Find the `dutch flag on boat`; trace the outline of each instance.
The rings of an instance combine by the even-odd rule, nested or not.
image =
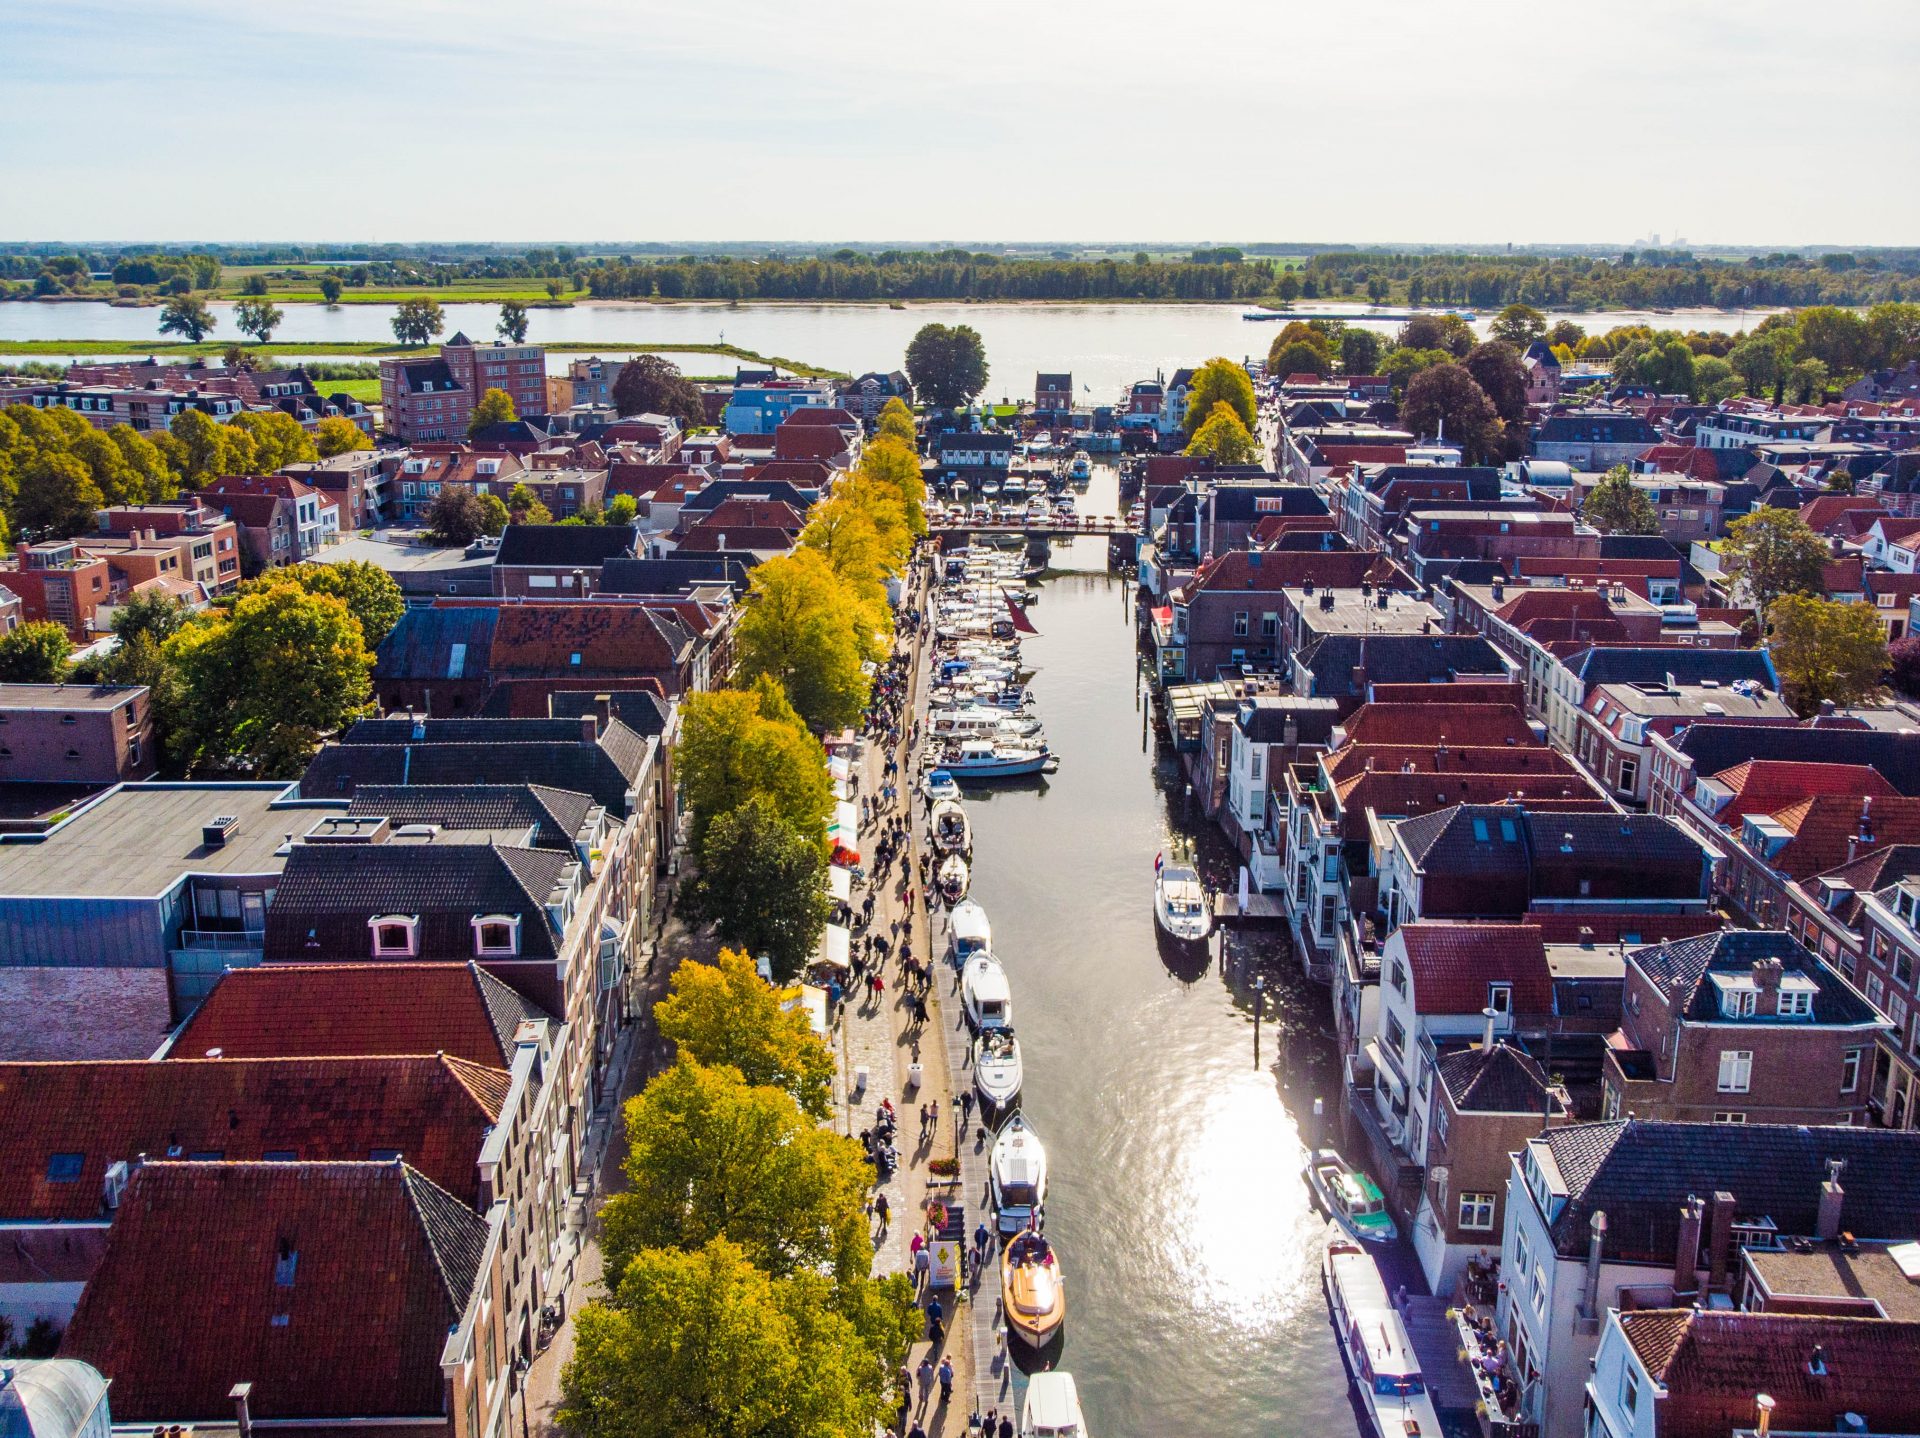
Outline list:
[[[1156,876],[1158,876],[1164,867],[1164,851],[1156,853],[1154,864]]]

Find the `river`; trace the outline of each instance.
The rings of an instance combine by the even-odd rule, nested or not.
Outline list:
[[[1031,399],[1036,372],[1072,371],[1083,404],[1111,404],[1132,381],[1219,355],[1241,360],[1265,353],[1280,325],[1244,321],[1245,305],[917,304],[897,310],[883,306],[775,304],[646,304],[597,302],[528,312],[530,341],[604,344],[611,357],[624,345],[730,342],[761,353],[855,374],[900,366],[909,340],[923,323],[970,324],[982,334],[990,364],[986,399]],[[157,339],[158,309],[89,303],[24,301],[0,304],[0,340]],[[276,339],[305,342],[391,341],[391,305],[286,305]],[[1663,328],[1735,330],[1758,323],[1767,311],[1610,312],[1571,317],[1591,333],[1633,323]],[[444,305],[448,334],[460,329],[477,339],[492,338],[499,308],[491,303]],[[1364,306],[1301,306],[1390,335],[1400,322],[1365,318]],[[689,373],[724,371],[731,363],[721,356],[688,355],[681,360]],[[234,337],[229,304],[214,304],[215,338]],[[554,354],[548,367],[562,371],[569,356]],[[1492,316],[1481,315],[1475,326],[1483,334]]]
[[[1353,1434],[1356,1415],[1322,1295],[1318,1264],[1326,1233],[1300,1178],[1301,1127],[1317,1093],[1336,1109],[1327,999],[1280,964],[1277,1002],[1270,997],[1258,1068],[1247,998],[1214,967],[1181,976],[1163,963],[1151,910],[1153,860],[1184,807],[1173,765],[1142,746],[1140,716],[1130,697],[1136,665],[1129,583],[1105,573],[1105,541],[1088,539],[1056,553],[1054,572],[1029,612],[1040,632],[1022,646],[1060,770],[1041,787],[979,790],[967,795],[976,844],[972,894],[986,909],[1009,974],[1026,1066],[1024,1109],[1049,1147],[1053,1173],[1046,1228],[1066,1259],[1071,1305],[1060,1366],[1075,1374],[1093,1434]],[[1089,512],[1112,511],[1112,471],[1102,468],[1089,496]]]

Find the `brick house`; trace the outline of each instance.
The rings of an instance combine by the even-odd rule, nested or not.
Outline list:
[[[1920,866],[1913,846],[1890,846],[1897,867],[1874,876],[1885,881],[1857,896],[1857,921],[1863,952],[1848,974],[1853,984],[1888,1021],[1880,1033],[1867,1100],[1874,1119],[1889,1128],[1920,1128],[1920,947]]]
[[[1158,670],[1163,678],[1212,679],[1224,669],[1245,666],[1271,670],[1283,664],[1295,643],[1283,624],[1288,588],[1345,589],[1356,594],[1360,585],[1376,578],[1384,583],[1397,573],[1378,552],[1347,550],[1294,552],[1235,549],[1220,554],[1170,595],[1167,619],[1154,625]]]
[[[146,549],[169,545],[179,561],[174,576],[200,584],[209,595],[224,595],[237,587],[242,573],[238,526],[194,497],[169,504],[109,507],[97,513],[97,532],[83,540],[97,553],[103,553],[102,540],[143,538]]]
[[[210,481],[200,492],[205,502],[236,524],[248,556],[258,570],[297,563],[316,557],[322,548],[339,537],[339,504],[325,493],[286,475],[232,476]]]
[[[46,621],[61,624],[75,641],[86,641],[107,627],[98,615],[101,608],[112,603],[114,595],[111,568],[107,559],[88,555],[76,540],[52,540],[17,545],[10,564],[0,568],[0,584],[19,598],[22,618],[28,622]]]
[[[545,349],[536,345],[510,345],[502,341],[478,344],[459,331],[439,348],[437,357],[404,357],[380,360],[381,395],[387,430],[406,442],[464,440],[473,408],[489,387],[506,391],[520,414],[541,414],[547,410]]]
[[[103,786],[151,777],[158,765],[152,734],[151,696],[145,686],[0,683],[0,782]]]
[[[1603,1073],[1603,1113],[1695,1122],[1841,1124],[1865,1120],[1874,1046],[1887,1023],[1842,978],[1781,930],[1729,930],[1629,951],[1621,1030],[1609,1042]]]
[[[1073,377],[1071,373],[1041,373],[1036,374],[1034,409],[1036,419],[1044,423],[1053,423],[1071,413],[1074,405]]]
[[[597,589],[601,566],[608,560],[634,556],[636,535],[630,527],[610,525],[511,524],[503,531],[492,569],[492,593],[507,597],[586,597]]]

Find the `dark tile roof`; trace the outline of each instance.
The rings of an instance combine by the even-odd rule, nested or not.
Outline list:
[[[1815,1234],[1819,1194],[1830,1160],[1843,1160],[1841,1227],[1863,1239],[1909,1239],[1920,1232],[1920,1131],[1838,1126],[1704,1124],[1624,1119],[1554,1129],[1541,1137],[1568,1187],[1569,1198],[1550,1225],[1558,1253],[1571,1259],[1585,1255],[1590,1236],[1589,1218],[1597,1208],[1609,1215],[1605,1251],[1610,1258],[1671,1266],[1676,1252],[1680,1208],[1688,1198],[1724,1190],[1734,1195],[1737,1217],[1769,1217],[1783,1235]]]
[[[62,1355],[86,1360],[110,1377],[116,1420],[232,1423],[234,1381],[252,1382],[251,1411],[259,1419],[431,1416],[444,1414],[444,1381],[439,1359],[449,1330],[460,1321],[482,1269],[488,1224],[413,1168],[397,1163],[152,1163],[135,1172],[109,1235],[106,1252],[63,1338]]]
[[[267,915],[263,952],[268,961],[368,960],[374,957],[369,922],[380,915],[415,915],[419,920],[417,960],[464,962],[475,957],[474,918],[496,914],[520,917],[520,960],[556,959],[559,949],[545,909],[549,897],[576,859],[571,853],[470,844],[392,843],[371,844],[295,844]]]
[[[1325,746],[1338,720],[1339,704],[1331,698],[1261,695],[1243,701],[1236,722],[1252,743],[1285,743],[1287,727],[1291,723],[1295,732],[1295,742],[1300,745]]]
[[[519,1023],[552,1016],[474,964],[457,965],[384,963],[376,964],[267,964],[228,970],[177,1035],[168,1059],[204,1058],[213,1048],[226,1058],[403,1056],[441,1053],[503,1070],[511,1065]]]
[[[1532,894],[1535,899],[1704,899],[1706,855],[1699,842],[1674,820],[1651,814],[1542,813],[1528,815],[1527,826],[1532,859]]]
[[[441,680],[484,677],[499,610],[491,605],[409,606],[375,651],[375,673],[378,678]],[[453,654],[456,644],[464,647],[456,665]]]
[[[1617,534],[1604,534],[1600,536],[1599,558],[1604,559],[1638,559],[1664,561],[1673,561],[1684,557],[1672,543],[1663,537]]]
[[[317,753],[299,783],[305,798],[335,798],[352,795],[359,783],[451,785],[472,782],[535,784],[588,795],[616,816],[629,817],[628,793],[644,767],[653,742],[617,723],[593,745],[572,741],[470,740],[463,742],[409,742],[330,744]],[[478,722],[513,724],[541,721],[502,719]]]
[[[576,722],[581,715],[598,711],[599,700],[603,697],[607,700],[611,714],[635,733],[645,737],[658,738],[664,734],[673,712],[673,705],[656,690],[635,688],[605,691],[579,690],[563,690],[552,692],[548,697],[549,711],[554,718],[570,718]]]
[[[387,816],[396,827],[405,824],[432,824],[447,830],[531,832],[531,846],[556,850],[569,850],[594,805],[590,796],[541,786],[476,784],[466,785],[358,786],[347,809],[350,816]]]
[[[586,601],[569,604],[513,605],[501,609],[490,649],[490,672],[495,679],[515,677],[568,677],[593,674],[629,679],[672,674],[690,655],[694,643],[669,610],[631,601]]]
[[[1454,923],[1427,921],[1404,925],[1397,932],[1405,947],[1417,1010],[1424,1015],[1478,1015],[1488,1004],[1490,983],[1511,983],[1513,1013],[1548,1014],[1553,1008],[1552,984],[1539,929],[1528,925],[1495,923]]]
[[[247,1161],[286,1151],[302,1161],[368,1159],[377,1150],[393,1150],[463,1197],[478,1198],[478,1156],[487,1132],[498,1120],[508,1087],[505,1071],[445,1055],[246,1058],[0,1064],[0,1106],[9,1114],[0,1169],[0,1218],[33,1221],[87,1221],[102,1214],[104,1174],[114,1162],[208,1155]],[[79,1155],[77,1178],[52,1178],[49,1163],[55,1154]]]
[[[1700,1024],[1723,1020],[1709,973],[1748,974],[1756,962],[1778,958],[1788,974],[1799,972],[1820,985],[1814,1000],[1813,1023],[1836,1025],[1855,1025],[1875,1022],[1878,1013],[1836,974],[1783,930],[1723,930],[1665,944],[1636,949],[1628,957],[1628,963],[1642,970],[1686,1020]],[[1756,1015],[1737,1020],[1742,1027],[1800,1023],[1804,1021]]]
[[[1429,685],[1435,695],[1431,701],[1401,702],[1372,701],[1359,707],[1343,724],[1347,744],[1445,745],[1450,747],[1508,745],[1516,747],[1539,745],[1518,704],[1445,702],[1446,687]]]
[[[1718,680],[1723,686],[1737,680],[1754,680],[1773,690],[1779,685],[1765,650],[1709,649],[1690,646],[1592,647],[1563,661],[1568,669],[1587,686],[1611,683],[1663,683],[1669,673],[1681,685],[1693,685],[1704,679]]]
[[[1437,1071],[1455,1109],[1461,1112],[1512,1113],[1545,1113],[1547,1102],[1547,1079],[1539,1064],[1527,1054],[1505,1043],[1498,1042],[1490,1049],[1474,1047],[1443,1053],[1437,1061]]]
[[[1920,796],[1920,733],[1888,731],[1820,721],[1809,727],[1770,726],[1696,722],[1675,735],[1671,742],[1679,753],[1693,759],[1695,776],[1714,775],[1750,759],[1800,760],[1841,764],[1863,764],[1875,768],[1904,795]]]
[[[1464,675],[1505,677],[1509,672],[1499,653],[1486,639],[1476,636],[1396,634],[1325,634],[1296,653],[1296,660],[1312,674],[1314,693],[1336,696],[1353,694],[1352,670],[1362,668],[1368,683],[1417,683],[1442,680]]]
[[[444,393],[452,392],[459,388],[448,363],[444,359],[431,358],[400,362],[396,367],[404,388],[411,393],[431,392]]]
[[[635,530],[625,525],[560,525],[511,524],[502,532],[500,545],[495,557],[495,566],[575,566],[596,571],[606,560],[634,554]]]
[[[756,498],[785,501],[803,513],[810,508],[818,494],[803,490],[783,480],[721,480],[708,485],[683,503],[680,513],[690,515],[712,510],[728,499],[741,498]]]

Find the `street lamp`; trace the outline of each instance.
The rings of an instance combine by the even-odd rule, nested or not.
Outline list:
[[[1264,1006],[1265,976],[1263,972],[1256,972],[1252,981],[1252,987],[1254,998],[1254,1066],[1257,1072],[1260,1066],[1260,1030]]]

